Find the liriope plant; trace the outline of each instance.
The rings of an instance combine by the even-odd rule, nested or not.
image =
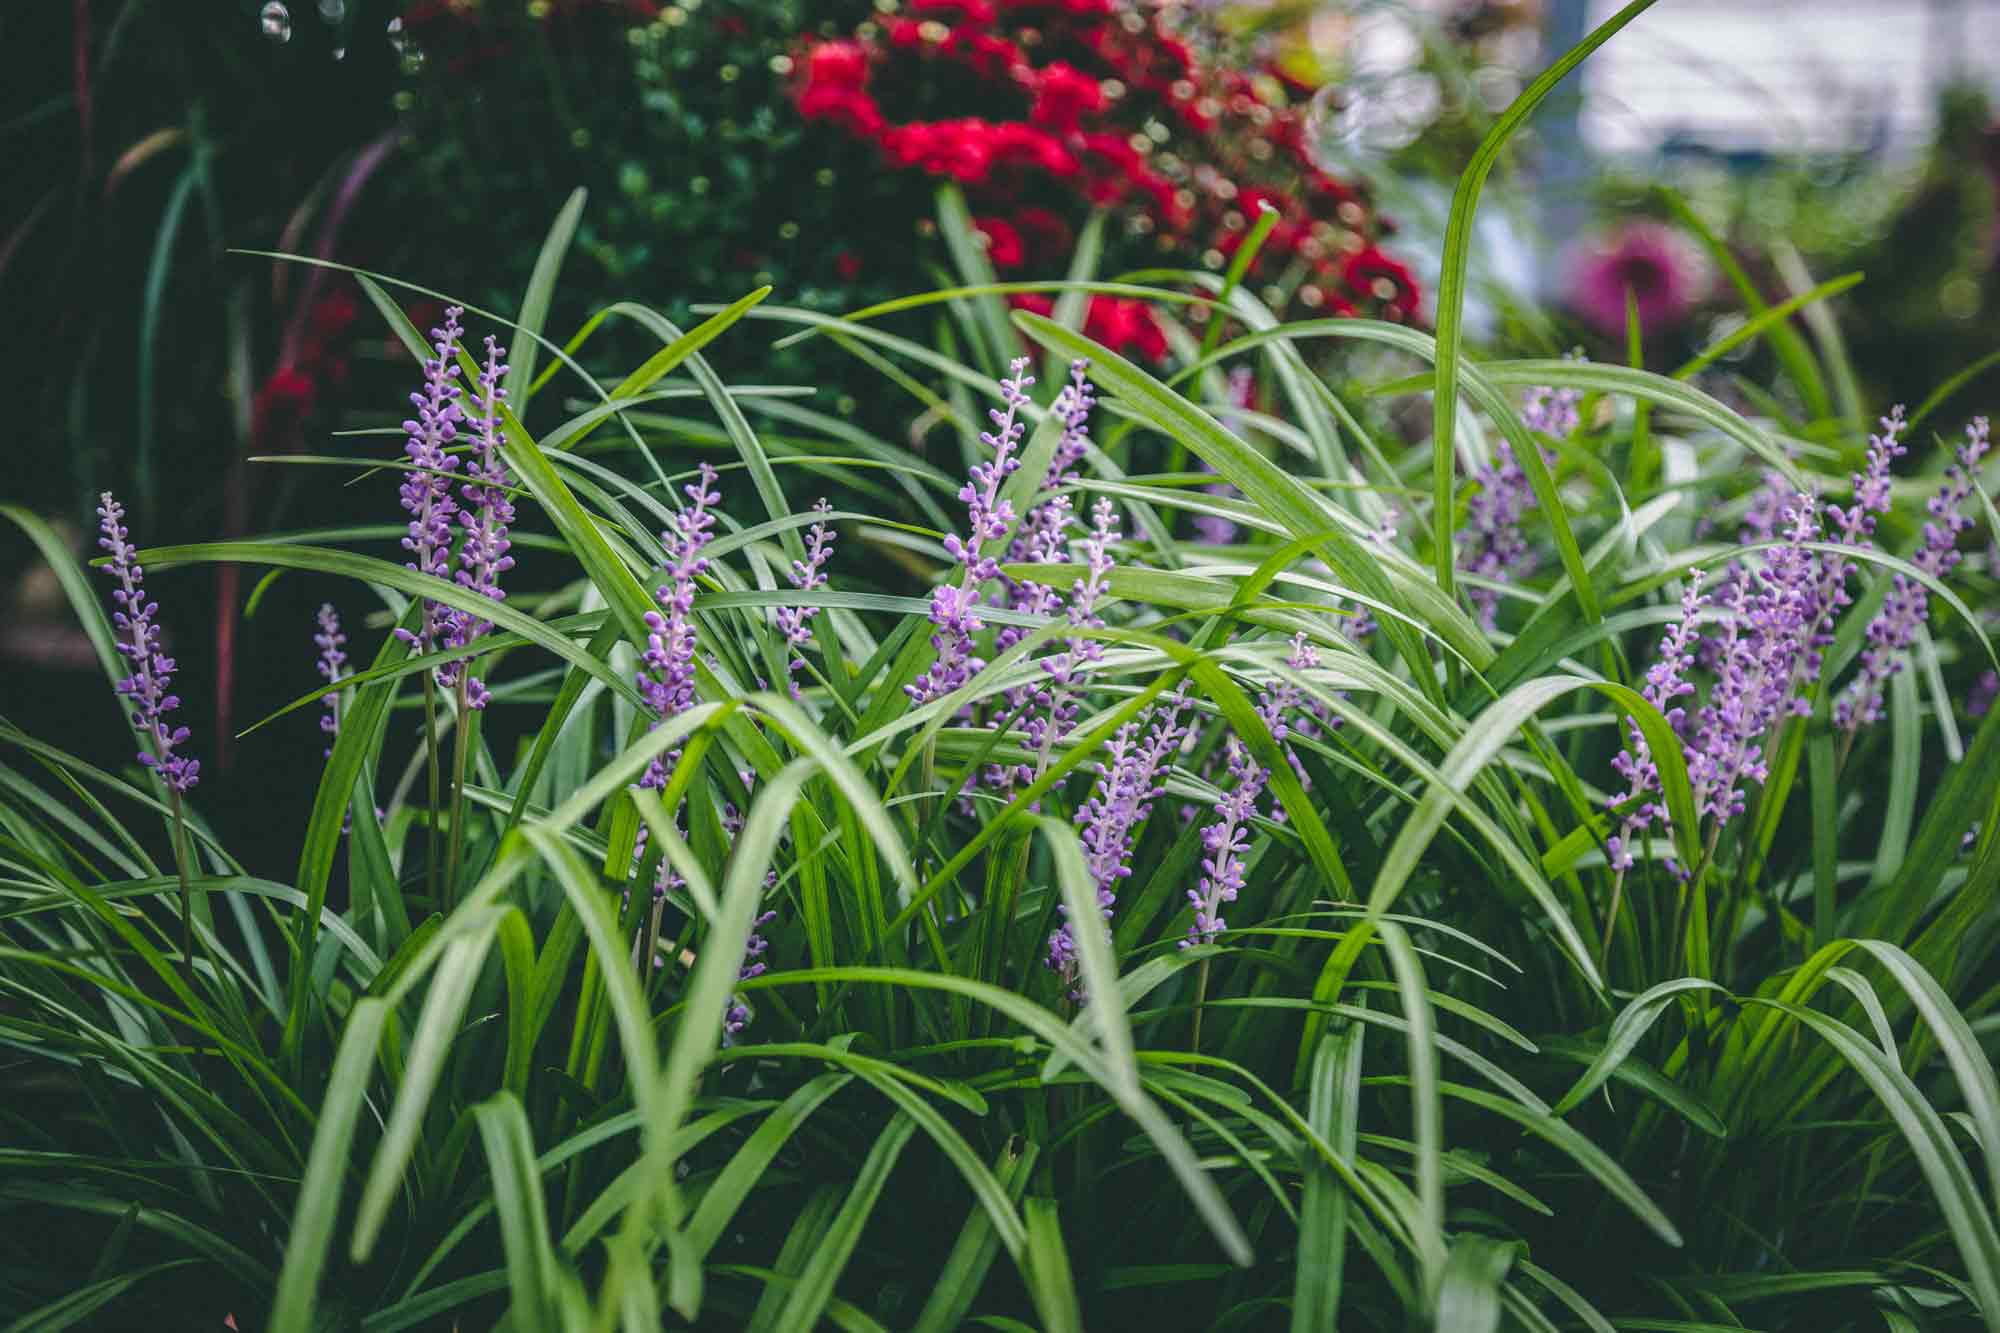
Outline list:
[[[1782,379],[1747,417],[1694,384],[1725,346],[1668,375],[1573,360],[1473,360],[1456,317],[1484,154],[1460,191],[1436,334],[1352,319],[1281,324],[1232,273],[1096,276],[1088,236],[1051,318],[1005,313],[969,242],[962,285],[835,322],[751,295],[684,332],[637,304],[605,311],[657,334],[660,351],[620,379],[600,378],[539,325],[583,201],[564,209],[518,318],[461,310],[427,340],[374,275],[354,277],[422,369],[404,456],[332,460],[399,476],[407,528],[137,551],[107,531],[125,614],[117,623],[51,531],[20,512],[142,724],[142,767],[109,770],[6,724],[0,1025],[17,1073],[0,1184],[23,1256],[4,1279],[38,1328],[167,1307],[240,1327],[1106,1328],[1995,1327],[2000,1103],[1989,1058],[1996,724],[1954,697],[1993,657],[1973,606],[1992,574],[1956,557],[1988,512],[1973,426],[1951,476],[1892,478],[1889,465],[1948,396],[1869,431],[1825,386],[1854,376],[1783,322],[1838,284],[1764,307],[1735,336],[1781,343]],[[330,744],[291,882],[252,878],[208,832],[150,648],[179,567],[219,561],[345,577],[355,590],[298,655]],[[907,398],[918,455],[768,386],[724,385],[700,349],[759,327],[836,340]],[[1147,295],[1182,367],[1162,379],[1080,336],[1078,294]],[[1395,397],[1426,391],[1437,409],[1428,447],[1393,430]],[[1396,359],[1371,381],[1348,376],[1357,341]],[[464,348],[463,317],[495,327],[485,358]],[[1496,145],[1583,51],[1532,87]]]

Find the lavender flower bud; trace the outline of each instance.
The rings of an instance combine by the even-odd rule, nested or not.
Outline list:
[[[119,635],[115,647],[128,661],[132,673],[115,684],[115,692],[132,704],[131,722],[145,742],[137,762],[155,771],[171,790],[182,794],[198,784],[200,763],[175,751],[190,738],[189,728],[171,726],[165,718],[179,706],[179,698],[169,692],[176,661],[163,653],[156,604],[147,599],[143,583],[144,573],[122,521],[126,511],[108,491],[101,494],[97,512],[101,520],[99,546],[111,554],[106,571],[119,585],[111,594],[116,608],[110,617]]]

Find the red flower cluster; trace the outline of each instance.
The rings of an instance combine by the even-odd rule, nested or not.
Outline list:
[[[276,368],[259,387],[254,398],[252,420],[253,438],[261,449],[276,449],[290,445],[296,433],[313,411],[322,382],[336,389],[344,384],[349,370],[344,347],[359,312],[353,296],[338,288],[319,297],[306,313],[300,332],[297,356]]]
[[[889,164],[960,182],[976,204],[991,261],[1002,272],[1060,261],[1069,244],[1078,203],[1116,211],[1134,234],[1151,234],[1164,254],[1198,255],[1211,269],[1229,261],[1265,209],[1278,217],[1251,270],[1252,280],[1281,280],[1284,302],[1309,313],[1415,319],[1421,296],[1408,269],[1378,249],[1375,238],[1388,229],[1354,190],[1317,168],[1306,151],[1304,119],[1276,79],[1205,67],[1188,43],[1156,21],[1113,8],[1112,0],[905,0],[900,17],[860,28],[853,39],[808,41],[796,62],[795,100],[801,115],[877,145]],[[1092,331],[1156,357],[1166,350],[1158,326],[1136,303],[1098,300],[1091,308]],[[924,118],[899,112],[929,94],[1008,107],[1005,117]]]

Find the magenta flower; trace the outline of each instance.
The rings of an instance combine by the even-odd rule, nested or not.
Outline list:
[[[1675,231],[1656,221],[1640,220],[1627,222],[1583,248],[1571,263],[1566,304],[1588,323],[1607,337],[1621,337],[1626,330],[1626,296],[1631,291],[1641,327],[1648,334],[1683,323],[1704,293],[1708,279],[1698,256]]]
[[[116,650],[127,659],[132,673],[116,683],[115,692],[132,704],[131,722],[145,742],[136,761],[157,773],[172,791],[185,794],[199,782],[199,761],[175,752],[191,738],[189,728],[171,726],[166,719],[181,703],[169,690],[176,661],[164,654],[157,619],[158,604],[148,600],[143,584],[144,573],[122,521],[125,511],[109,491],[102,493],[97,511],[101,521],[99,545],[111,555],[105,571],[119,583],[111,595],[116,608],[111,618],[118,635]]]

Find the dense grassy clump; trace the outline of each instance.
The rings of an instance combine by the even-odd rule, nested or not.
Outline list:
[[[473,537],[384,558],[402,525],[139,552],[167,622],[178,568],[222,562],[348,578],[346,647],[321,628],[330,684],[311,694],[302,628],[300,710],[335,701],[319,793],[288,882],[250,876],[203,826],[199,786],[147,740],[147,767],[109,768],[66,751],[52,728],[0,724],[0,1032],[11,1068],[0,1159],[5,1301],[40,1329],[172,1309],[193,1327],[742,1328],[2000,1328],[2000,1096],[1990,1058],[2000,723],[1961,704],[1994,654],[1966,599],[1993,585],[1960,530],[1993,522],[1972,445],[1921,527],[1937,477],[1881,481],[1899,432],[1928,472],[1937,399],[1870,443],[1827,323],[1812,344],[1761,306],[1736,335],[1778,341],[1788,376],[1744,416],[1693,384],[1719,347],[1670,376],[1577,361],[1472,360],[1458,344],[1457,304],[1485,152],[1461,188],[1437,334],[1360,319],[1284,323],[1226,278],[1178,271],[1095,282],[1087,243],[1049,318],[1007,310],[968,244],[967,285],[837,321],[752,294],[686,332],[637,304],[605,312],[651,332],[659,351],[615,379],[540,334],[578,202],[557,225],[518,318],[469,313],[515,347],[511,366],[409,325],[383,279],[354,280],[427,371],[408,463],[361,439],[348,462],[425,518],[449,491]],[[822,414],[781,387],[724,385],[700,349],[759,330],[834,340],[910,399],[916,452]],[[1090,290],[1152,301],[1184,366],[1160,380],[1077,332]],[[86,570],[30,515],[7,511],[47,552],[114,682],[159,707],[170,663],[133,673]],[[1773,653],[1808,584],[1822,597],[1782,665],[1745,668],[1741,642]],[[1428,449],[1397,435],[1398,399],[1428,393],[1436,410]],[[1351,343],[1389,349],[1373,381],[1327,379]],[[292,711],[244,742],[313,749]],[[495,561],[491,533],[511,517],[518,568]],[[890,320],[936,317],[931,339],[886,332]],[[1745,670],[1775,703],[1746,721]],[[458,434],[437,430],[457,377]],[[1854,524],[1815,519],[1824,493]]]

